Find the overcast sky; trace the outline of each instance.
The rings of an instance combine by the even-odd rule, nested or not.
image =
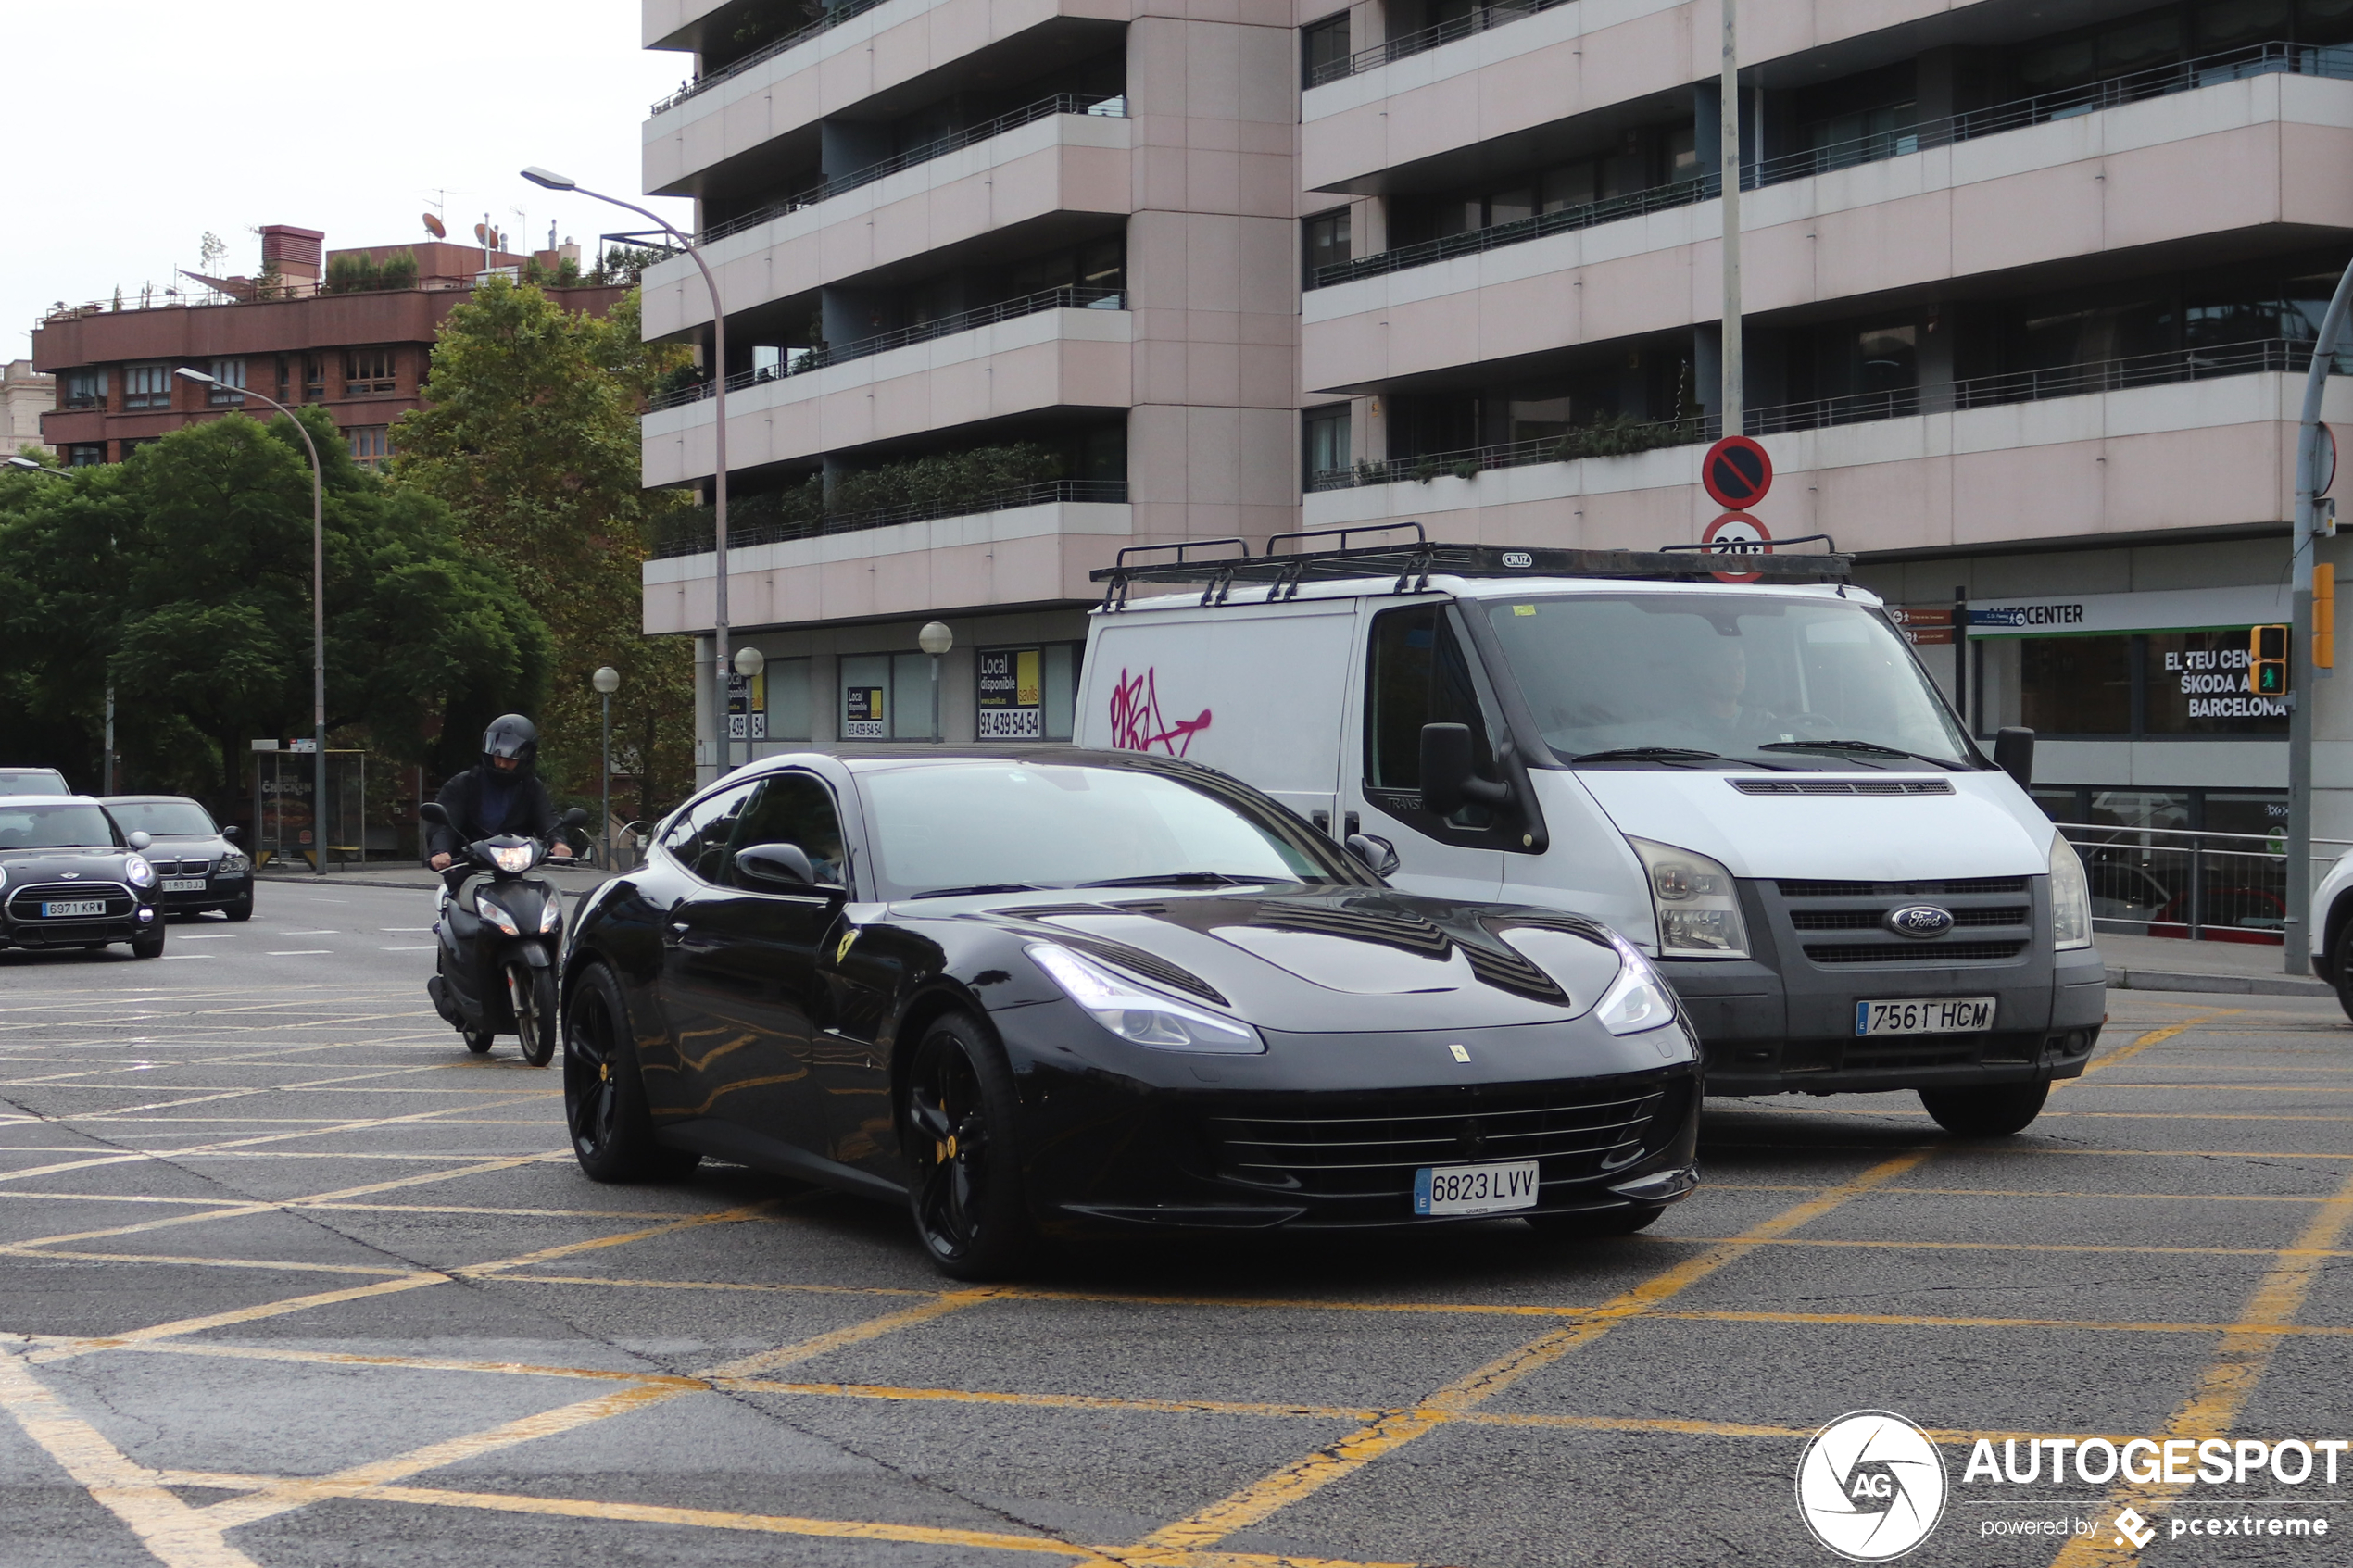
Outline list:
[[[468,236],[486,210],[522,249],[545,246],[550,220],[592,254],[598,233],[645,227],[639,219],[601,203],[536,189],[516,176],[524,165],[542,165],[623,197],[640,200],[640,129],[649,105],[689,73],[691,56],[640,49],[637,0],[326,2],[284,7],[212,7],[144,0],[0,0],[0,118],[10,174],[0,222],[0,360],[29,357],[31,329],[54,302],[104,300],[172,280],[174,267],[196,268],[207,231],[225,241],[224,273],[258,270],[259,225],[281,222],[325,232],[328,248],[427,240],[420,217],[444,199],[451,236]],[[684,228],[688,202],[647,202]]]

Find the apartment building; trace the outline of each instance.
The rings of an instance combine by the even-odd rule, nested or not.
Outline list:
[[[261,230],[260,265],[255,274],[215,279],[189,275],[178,291],[56,310],[33,332],[33,365],[55,383],[55,408],[41,418],[41,438],[70,467],[120,461],[139,445],[189,423],[247,408],[247,388],[288,406],[319,405],[330,411],[358,462],[374,468],[390,455],[390,428],[401,414],[418,407],[438,328],[488,268],[513,274],[534,260],[553,274],[569,259],[577,270],[578,249],[568,245],[529,256],[439,241],[326,251],[322,232],[273,224]],[[617,284],[568,287],[554,291],[566,307],[602,313],[627,292]],[[217,380],[210,387],[174,375],[181,365],[204,370]],[[269,408],[255,400],[250,410],[268,417]]]
[[[30,360],[17,359],[0,366],[0,458],[6,458],[41,444],[40,418],[55,404],[55,378],[34,371]]]
[[[1092,570],[1127,546],[1418,521],[1434,539],[1641,548],[1695,539],[1719,511],[1696,483],[1701,445],[1720,428],[1721,115],[1740,126],[1745,418],[1780,475],[1758,514],[1778,537],[1829,534],[1891,600],[1968,613],[1965,645],[1921,649],[1981,731],[2033,725],[2056,816],[2263,833],[2284,814],[2285,709],[2245,691],[2246,629],[2285,619],[2296,413],[2319,316],[2353,248],[2353,0],[1746,0],[1738,102],[1721,102],[1718,0],[851,0],[811,17],[766,1],[648,0],[648,46],[695,51],[698,72],[645,124],[647,188],[695,196],[729,318],[732,625],[772,659],[741,724],[768,744],[933,734],[920,625],[944,620],[958,640],[942,671],[944,735],[1063,734]],[[709,541],[684,534],[645,570],[648,631],[708,630],[714,596]],[[693,392],[645,420],[647,483],[708,486],[712,404]],[[711,307],[690,263],[648,273],[649,333],[702,334]],[[2353,772],[2324,759],[2319,834],[2353,838]],[[2322,734],[2353,739],[2324,684]],[[2329,415],[2353,418],[2353,390],[2335,384]]]

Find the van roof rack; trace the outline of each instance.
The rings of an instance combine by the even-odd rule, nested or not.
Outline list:
[[[1225,603],[1236,583],[1267,583],[1266,603],[1294,596],[1302,583],[1394,577],[1393,592],[1426,591],[1433,575],[1478,578],[1551,577],[1666,581],[1705,579],[1731,565],[1757,574],[1757,581],[1782,583],[1845,583],[1851,581],[1854,557],[1837,551],[1829,534],[1807,535],[1776,544],[1821,543],[1827,550],[1809,554],[1742,554],[1732,560],[1695,544],[1649,551],[1572,548],[1523,548],[1480,544],[1445,544],[1428,541],[1419,523],[1331,529],[1273,535],[1259,555],[1239,537],[1123,547],[1114,566],[1093,571],[1091,580],[1107,583],[1101,608],[1122,608],[1136,583],[1205,583],[1202,605]],[[1350,535],[1401,533],[1411,529],[1413,541],[1351,546]],[[1189,559],[1187,551],[1221,546],[1239,553]],[[1336,537],[1338,545],[1327,548],[1290,548]]]

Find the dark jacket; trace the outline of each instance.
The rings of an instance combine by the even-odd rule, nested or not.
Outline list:
[[[482,797],[484,767],[478,765],[448,779],[436,798],[451,818],[451,828],[427,824],[422,858],[429,859],[434,853],[457,854],[466,844],[502,833],[523,834],[546,841],[552,839],[559,821],[548,790],[535,773],[516,780],[502,822],[485,822]]]

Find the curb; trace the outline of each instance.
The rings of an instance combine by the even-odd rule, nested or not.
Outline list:
[[[2206,973],[2110,967],[2106,970],[2108,986],[2117,989],[2322,997],[2335,998],[2335,989],[2324,981],[2290,976]]]

